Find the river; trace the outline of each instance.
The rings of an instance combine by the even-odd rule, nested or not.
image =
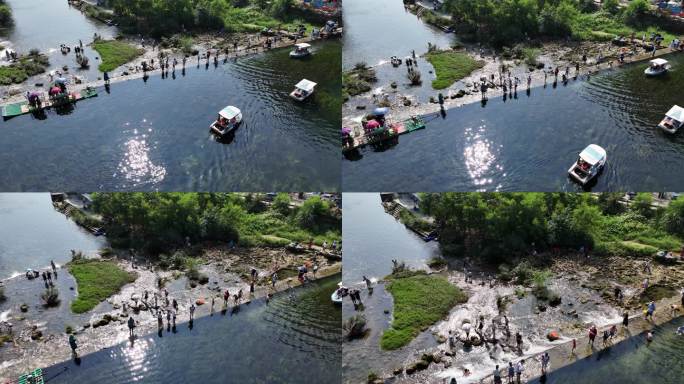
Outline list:
[[[684,161],[684,135],[666,135],[655,127],[671,105],[682,102],[679,93],[674,91],[684,85],[684,55],[673,54],[666,57],[672,64],[673,70],[662,78],[646,78],[643,73],[646,63],[630,64],[592,76],[590,81],[580,80],[564,85],[533,88],[528,96],[523,90],[514,98],[506,100],[499,98],[489,100],[484,107],[479,102],[447,111],[445,119],[429,115],[426,129],[400,137],[397,145],[379,152],[366,148],[351,161],[343,161],[344,191],[420,190],[437,191],[457,190],[500,191],[526,190],[543,191],[576,191],[581,189],[567,177],[567,171],[583,148],[594,142],[607,150],[607,165],[597,181],[586,188],[598,191],[638,190],[678,190],[684,188],[684,179],[674,176],[680,173],[679,167]]]
[[[379,194],[365,193],[345,193],[343,197],[343,209],[344,257],[343,280],[346,286],[361,286],[364,275],[375,281],[383,278],[392,272],[392,259],[399,260],[414,268],[427,268],[426,261],[439,254],[438,244],[434,242],[426,243],[393,217],[385,212],[382,206]],[[370,333],[363,339],[345,342],[343,349],[343,383],[365,383],[369,372],[387,373],[402,365],[404,361],[418,350],[436,345],[434,338],[427,332],[422,333],[405,348],[392,351],[381,351],[379,345],[379,340],[383,330],[388,328],[391,321],[392,298],[382,284],[378,284],[371,295],[363,288],[362,297],[365,309],[357,311],[348,299],[344,300],[342,311],[344,320],[357,313],[365,315]]]
[[[22,116],[3,122],[0,163],[6,165],[0,173],[0,188],[4,191],[85,190],[93,191],[230,190],[339,190],[340,180],[338,131],[340,122],[341,44],[338,40],[313,43],[313,56],[304,60],[289,59],[290,48],[275,49],[266,53],[236,59],[224,64],[179,69],[165,77],[154,75],[145,81],[140,79],[112,84],[109,89],[100,88],[98,97],[79,102],[75,109],[60,114],[50,111],[44,119]],[[95,32],[107,37],[116,33],[114,29],[88,19],[64,1],[30,0],[11,0],[16,24],[8,36],[14,47],[22,52],[34,46],[44,50],[57,50],[61,42],[77,44],[79,38],[87,45]],[[235,105],[243,111],[244,124],[231,136],[218,141],[208,130],[218,111],[227,105]],[[302,104],[287,96],[303,77],[318,83],[315,94]],[[73,54],[63,57],[57,52],[51,55],[51,60],[73,60]],[[51,24],[66,26],[57,35],[54,28],[46,28]],[[95,73],[86,76],[91,80],[98,75],[94,64]]]
[[[76,249],[81,250],[87,254],[95,252],[106,245],[106,240],[101,237],[96,237],[81,228],[61,213],[53,209],[49,193],[0,193],[0,279],[4,279],[24,273],[27,268],[48,268],[52,259],[59,265],[71,260],[70,249]]]
[[[343,226],[345,258],[344,262],[343,277],[345,284],[350,285],[361,283],[364,275],[372,279],[382,279],[392,272],[392,259],[405,262],[409,266],[415,268],[427,268],[426,261],[439,254],[438,243],[434,242],[425,242],[392,216],[385,211],[381,203],[380,195],[376,193],[344,193],[343,198]]]
[[[682,361],[684,354],[684,336],[678,336],[675,332],[677,327],[684,325],[684,318],[680,318],[654,328],[654,342],[647,344],[645,340],[645,333],[635,336],[597,353],[589,357],[550,373],[546,379],[546,384],[572,384],[576,383],[591,384],[614,383],[628,384],[645,383],[671,384],[680,383],[684,374],[684,365]],[[530,382],[536,384],[541,383],[538,379]]]
[[[340,333],[340,311],[329,299],[339,280],[337,276],[314,282],[308,286],[276,294],[268,305],[261,299],[241,308],[238,313],[197,318],[191,328],[188,323],[178,325],[176,334],[164,331],[161,338],[156,334],[142,336],[132,344],[124,343],[89,355],[81,356],[80,365],[71,360],[43,370],[48,383],[100,382],[117,383],[143,382],[148,383],[224,383],[228,382],[253,383],[298,383],[305,382],[328,383],[339,382],[341,354]]]

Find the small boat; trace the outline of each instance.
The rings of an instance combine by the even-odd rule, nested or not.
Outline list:
[[[395,67],[397,67],[401,65],[402,63],[402,59],[401,59],[396,56],[392,56],[390,59],[391,64]]]
[[[666,73],[671,67],[667,60],[661,58],[657,58],[650,61],[650,65],[643,72],[648,76],[657,76]]]
[[[227,106],[220,111],[219,111],[217,120],[213,123],[210,126],[211,131],[216,134],[222,136],[227,134],[233,131],[241,124],[242,120],[242,115],[241,111],[237,107],[231,106]]]
[[[289,95],[296,100],[303,101],[307,98],[312,94],[317,83],[311,81],[306,79],[304,79],[295,85],[295,89]]]
[[[581,152],[577,161],[569,168],[568,172],[571,177],[584,186],[592,179],[597,176],[604,167],[607,157],[605,149],[595,144],[590,144]]]
[[[310,52],[311,45],[307,43],[297,43],[299,44],[295,44],[295,49],[291,51],[289,55],[290,55],[291,58],[302,58],[311,55],[311,50]]]
[[[669,133],[674,134],[684,125],[684,108],[677,105],[674,105],[666,114],[662,121],[658,125],[658,127]]]

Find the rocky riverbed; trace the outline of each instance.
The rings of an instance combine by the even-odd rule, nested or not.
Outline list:
[[[385,379],[398,383],[441,383],[453,377],[461,383],[489,382],[494,366],[506,367],[509,361],[526,360],[525,381],[541,375],[540,355],[547,350],[551,357],[551,371],[597,352],[625,338],[639,334],[683,314],[679,304],[679,291],[684,285],[684,263],[669,266],[651,262],[650,275],[643,267],[648,260],[622,257],[586,258],[573,254],[556,256],[547,267],[553,274],[546,286],[560,298],[560,303],[537,299],[531,289],[504,283],[493,278],[494,271],[483,268],[471,267],[473,282],[466,282],[464,272],[451,270],[439,271],[470,296],[468,302],[453,308],[448,317],[431,327],[407,347],[410,357],[395,366],[378,367],[376,373]],[[600,334],[613,324],[620,325],[624,311],[628,312],[631,320],[629,328],[622,330],[606,345],[602,345]],[[654,321],[643,320],[643,307],[652,299],[658,303]],[[592,324],[600,330],[598,340],[591,347],[585,335]],[[416,348],[417,344],[426,345],[423,339],[431,334],[438,344],[436,347]],[[515,336],[519,331],[523,338],[522,350],[517,349]],[[645,277],[649,277],[651,287],[645,290],[639,286]],[[620,301],[615,299],[615,287],[621,288],[624,298]],[[373,313],[387,309],[366,306],[365,311]],[[542,255],[530,261],[537,263],[547,263]],[[552,330],[559,334],[553,341],[548,337]],[[578,348],[573,352],[571,347],[574,338]],[[477,330],[481,320],[484,325],[482,331]]]

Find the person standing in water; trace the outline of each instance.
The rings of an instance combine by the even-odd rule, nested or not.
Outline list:
[[[56,273],[56,266],[53,260],[50,261],[53,272]],[[683,298],[684,296],[684,289],[683,291]]]
[[[512,384],[513,382],[514,377],[515,373],[515,370],[512,362],[509,362],[508,371],[507,370],[508,376],[507,374],[508,380],[508,384]]]
[[[550,357],[547,351],[541,357],[541,364],[542,374],[546,374],[547,372],[548,366],[550,362]]]
[[[72,351],[72,355],[77,356],[77,354],[76,349],[78,348],[76,339],[74,335],[72,334],[70,334],[68,340],[69,344]]]
[[[521,378],[524,371],[524,360],[522,360],[518,362],[515,368],[516,378],[518,384],[520,384],[522,383]]]
[[[656,302],[652,301],[648,304],[646,312],[646,319],[651,319],[649,320],[653,321],[653,317],[656,307],[655,303]]]
[[[194,321],[194,315],[196,307],[195,306],[193,302],[190,307],[189,309],[190,313],[190,320],[191,322]]]
[[[501,373],[499,369],[499,365],[496,365],[493,375],[494,377],[494,384],[502,384]]]
[[[134,337],[134,329],[136,326],[135,321],[131,315],[128,320],[129,335],[130,337]]]
[[[372,286],[372,283],[370,279],[368,279],[364,274],[363,279],[366,285],[368,290],[371,290]]]

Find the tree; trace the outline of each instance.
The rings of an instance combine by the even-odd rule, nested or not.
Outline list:
[[[286,193],[278,193],[273,201],[272,208],[276,211],[284,216],[288,216],[290,212],[290,196]]]
[[[315,196],[306,200],[299,209],[297,215],[297,219],[300,225],[307,228],[313,228],[317,226],[322,218],[329,215],[330,208],[327,202],[323,201],[319,196]]]
[[[633,24],[638,22],[643,19],[645,15],[649,13],[650,8],[649,3],[645,0],[631,0],[628,5],[624,11],[624,16],[627,21]]]
[[[619,0],[603,0],[602,7],[602,9],[609,13],[613,15],[617,14],[619,10]]]
[[[664,224],[665,229],[670,233],[683,237],[684,237],[684,198],[680,197],[679,198],[671,202],[666,209],[662,219]]]
[[[646,218],[651,218],[654,214],[654,210],[652,209],[653,197],[651,193],[646,192],[644,193],[638,193],[632,202],[631,206],[631,210],[640,215]]]

